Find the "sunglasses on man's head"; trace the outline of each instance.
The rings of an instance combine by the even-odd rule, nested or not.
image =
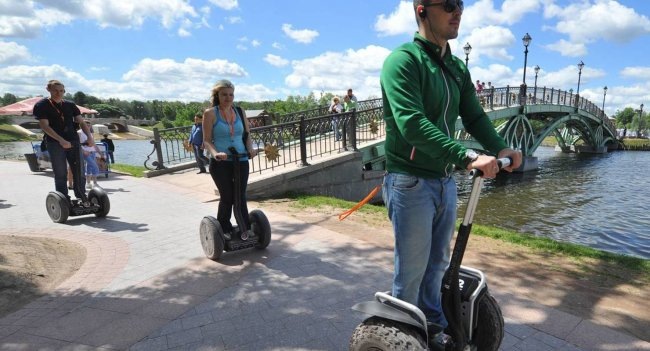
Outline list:
[[[461,12],[464,10],[464,4],[463,0],[445,0],[444,2],[438,3],[431,3],[423,5],[425,7],[442,6],[445,12],[450,13],[454,12],[458,7]]]

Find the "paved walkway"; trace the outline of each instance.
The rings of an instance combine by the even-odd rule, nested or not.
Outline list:
[[[263,251],[250,250],[224,254],[222,262],[217,263],[204,258],[198,234],[199,222],[204,215],[216,213],[215,189],[207,175],[197,175],[194,170],[147,179],[116,175],[99,182],[110,194],[111,210],[107,218],[98,219],[93,216],[71,217],[65,225],[51,223],[44,205],[45,195],[54,186],[50,173],[31,174],[25,162],[0,161],[0,234],[57,238],[77,242],[87,249],[87,258],[81,269],[52,293],[0,320],[0,350],[337,350],[346,350],[350,334],[364,316],[349,309],[354,303],[371,299],[375,291],[389,289],[392,265],[391,253],[355,239],[281,215],[267,212],[273,228],[273,239],[268,249]],[[501,350],[650,350],[649,343],[562,312],[505,293],[493,292],[499,301],[506,320],[506,336]]]

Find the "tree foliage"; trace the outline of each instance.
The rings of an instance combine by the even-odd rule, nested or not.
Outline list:
[[[186,103],[177,101],[165,101],[157,100],[143,101],[133,100],[129,101],[116,98],[101,99],[92,95],[87,94],[82,91],[78,91],[73,94],[67,92],[63,98],[73,101],[78,105],[98,110],[100,118],[117,118],[124,117],[136,119],[151,119],[164,122],[166,126],[183,126],[192,124],[195,113],[201,113],[210,106],[208,101],[199,101]],[[329,105],[334,94],[321,92],[319,98],[312,93],[306,96],[296,95],[290,95],[284,100],[250,102],[240,101],[235,104],[246,110],[265,110],[269,113],[284,114],[307,110]],[[0,99],[0,106],[11,104],[23,99],[6,92]]]
[[[0,106],[4,106],[12,104],[20,100],[18,100],[17,96],[14,95],[6,92],[2,98],[0,98]]]

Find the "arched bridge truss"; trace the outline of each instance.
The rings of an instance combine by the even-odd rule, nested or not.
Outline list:
[[[510,88],[496,88],[479,94],[479,99],[484,106],[489,117],[495,124],[498,132],[512,148],[521,150],[524,156],[531,156],[548,136],[554,137],[561,148],[567,150],[578,145],[596,150],[609,146],[613,146],[617,143],[615,126],[611,123],[603,111],[594,104],[587,100],[569,92],[546,88],[528,89],[527,95],[523,95],[518,91],[511,92]],[[466,146],[477,149],[482,149],[481,145],[464,132],[464,127],[459,119],[456,126],[457,133],[456,138],[463,141]]]

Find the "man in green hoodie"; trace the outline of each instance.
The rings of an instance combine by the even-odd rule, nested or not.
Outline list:
[[[441,282],[450,259],[450,242],[454,230],[457,212],[457,187],[451,175],[455,166],[466,169],[479,168],[487,178],[495,178],[498,168],[495,157],[477,154],[454,140],[455,124],[459,115],[466,130],[492,154],[512,158],[513,164],[505,170],[510,171],[520,166],[522,157],[519,151],[512,150],[496,132],[491,122],[479,103],[471,77],[462,60],[452,55],[447,41],[457,37],[463,9],[463,0],[413,0],[418,29],[413,41],[398,47],[385,60],[380,77],[386,126],[385,148],[387,173],[384,180],[383,196],[395,234],[393,296],[418,306],[426,315],[433,344],[442,349],[452,341],[442,330],[448,326],[441,305]]]

